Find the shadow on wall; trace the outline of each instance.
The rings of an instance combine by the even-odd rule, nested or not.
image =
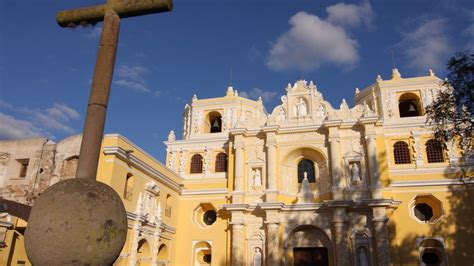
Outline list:
[[[445,209],[449,209],[449,213],[445,213],[436,223],[430,225],[430,232],[426,235],[420,235],[410,234],[399,242],[398,246],[395,238],[396,232],[394,221],[389,221],[389,225],[391,234],[389,234],[392,250],[395,254],[394,259],[394,265],[419,265],[421,258],[421,239],[442,239],[444,242],[445,254],[447,257],[447,263],[443,265],[471,265],[474,261],[474,222],[473,218],[474,212],[474,185],[467,183],[462,171],[456,179],[462,184],[448,186],[448,195],[443,203]],[[445,171],[445,178],[453,175]],[[434,244],[432,248],[436,248]]]

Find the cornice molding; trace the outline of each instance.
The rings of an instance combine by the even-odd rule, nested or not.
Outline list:
[[[120,159],[130,163],[134,166],[149,174],[153,178],[158,181],[166,185],[179,194],[181,190],[181,184],[173,180],[154,168],[149,165],[132,154],[128,153],[127,151],[120,147],[116,146],[107,146],[109,147],[104,147],[103,152],[106,155],[114,155]],[[180,176],[176,174],[176,177],[183,180]],[[167,166],[160,165],[165,168]],[[169,169],[171,172],[173,171]]]

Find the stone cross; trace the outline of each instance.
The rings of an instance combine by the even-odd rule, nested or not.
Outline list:
[[[112,265],[119,255],[126,240],[127,228],[127,220],[126,211],[119,195],[111,188],[103,183],[96,181],[97,168],[99,159],[106,114],[115,61],[119,32],[120,18],[129,17],[161,12],[172,11],[172,0],[108,0],[106,4],[59,12],[57,16],[57,21],[60,26],[74,27],[78,25],[88,25],[103,21],[103,25],[89,99],[82,140],[76,178],[61,181],[45,190],[37,200],[31,211],[27,228],[25,234],[25,247],[28,256],[33,265]]]
[[[84,128],[76,177],[95,179],[97,171],[98,164],[107,108],[110,92],[110,87],[115,63],[116,51],[119,33],[120,18],[124,18],[155,13],[171,11],[173,5],[171,0],[108,0],[106,4],[70,10],[62,11],[57,14],[57,22],[62,27],[75,27],[79,25],[95,25],[98,21],[103,21],[103,26],[101,34],[95,69],[91,87],[90,95]]]

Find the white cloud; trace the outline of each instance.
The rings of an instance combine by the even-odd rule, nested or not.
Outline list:
[[[72,120],[76,120],[80,118],[80,114],[74,109],[64,104],[60,104],[56,103],[51,107],[45,109],[21,107],[13,105],[4,101],[0,100],[0,107],[16,113],[22,114],[27,116],[27,120],[16,120],[19,121],[28,122],[28,124],[16,122],[17,128],[20,126],[31,129],[30,131],[38,132],[43,134],[50,135],[49,130],[56,130],[70,134],[74,133],[75,131],[68,123]],[[30,132],[27,129],[26,132]]]
[[[412,31],[402,33],[402,41],[396,46],[400,46],[403,49],[405,58],[409,67],[416,69],[420,71],[425,71],[430,68],[437,70],[441,70],[445,68],[445,63],[447,59],[452,52],[451,44],[447,35],[445,21],[441,19],[434,19],[425,22],[417,27]]]
[[[3,126],[0,126],[0,140],[17,139],[29,138],[36,137],[43,135],[42,130],[33,125],[31,122],[24,120],[18,120],[13,117],[6,114],[0,112],[0,124]]]
[[[83,36],[90,39],[98,39],[100,36],[102,29],[102,27],[100,26],[95,26],[92,28],[86,27],[85,30],[87,31]]]
[[[126,65],[122,65],[118,67],[116,74],[118,79],[114,83],[115,85],[131,89],[138,92],[148,93],[153,92],[148,88],[145,76],[149,71],[148,69],[140,65],[130,66]]]
[[[350,38],[345,29],[341,26],[333,24],[314,15],[309,14],[305,12],[299,12],[290,18],[289,22],[291,26],[290,30],[282,34],[273,45],[269,52],[269,56],[267,60],[267,66],[271,69],[277,71],[291,69],[295,69],[307,71],[315,69],[324,63],[331,63],[352,66],[360,59],[357,51],[358,45],[356,40]]]
[[[259,88],[253,88],[247,92],[245,91],[239,91],[239,96],[250,99],[257,99],[258,97],[262,97],[263,100],[267,102],[271,101],[277,96],[277,92],[271,91],[263,90]]]
[[[375,15],[371,5],[367,0],[359,5],[353,4],[340,3],[330,6],[326,8],[328,15],[327,21],[334,24],[350,27],[357,27],[363,24],[368,28],[372,28],[373,26],[372,22]]]

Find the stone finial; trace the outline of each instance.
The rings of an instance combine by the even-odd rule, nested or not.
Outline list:
[[[171,130],[168,136],[168,141],[175,141],[176,139],[175,133],[174,130]]]
[[[292,88],[291,84],[289,82],[286,89],[286,91],[290,91]]]
[[[398,79],[402,78],[400,73],[398,69],[397,68],[393,68],[395,69],[392,69],[392,77],[390,78],[394,79]]]
[[[314,201],[314,195],[311,190],[310,187],[309,181],[307,177],[307,172],[304,172],[304,177],[301,184],[301,187],[300,191],[297,196],[298,196],[298,203],[313,203]]]
[[[228,86],[226,94],[226,96],[233,96],[234,94],[234,90],[232,86]]]
[[[382,78],[381,75],[377,75],[376,80],[378,82],[384,81],[383,80]]]
[[[357,89],[356,87],[355,92],[356,95],[360,93],[360,91],[358,87]]]
[[[198,100],[197,96],[195,93],[192,98],[192,100],[193,102]]]
[[[262,103],[263,103],[262,97],[260,95],[257,100],[257,102]]]
[[[235,89],[234,94],[235,96],[239,96],[238,90]]]
[[[435,74],[433,70],[431,69],[429,69],[429,76],[435,76]]]
[[[309,88],[312,89],[316,89],[316,87],[313,81],[310,81]]]

